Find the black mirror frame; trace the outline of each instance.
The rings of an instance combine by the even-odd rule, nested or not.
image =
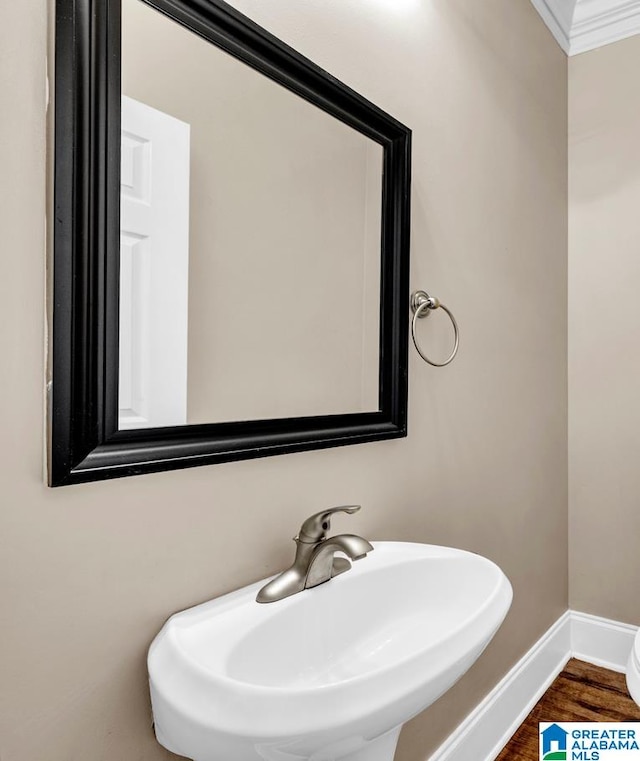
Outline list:
[[[51,487],[179,468],[394,438],[406,436],[409,290],[410,130],[221,0],[147,0],[143,1],[382,145],[384,153],[379,394],[379,412],[196,425],[121,431],[117,429],[120,200],[120,107],[121,89],[120,0],[56,0],[54,201],[53,222],[53,329],[49,480]]]

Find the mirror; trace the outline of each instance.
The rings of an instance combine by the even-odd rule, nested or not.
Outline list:
[[[379,283],[382,198],[382,146],[138,0],[122,0],[121,231],[119,429],[378,411],[379,321]]]
[[[410,130],[220,0],[56,0],[55,212],[50,483],[56,485],[404,436],[406,432]]]

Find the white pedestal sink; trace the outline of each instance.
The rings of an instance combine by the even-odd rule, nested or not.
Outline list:
[[[401,725],[428,706],[455,683],[477,659],[502,622],[510,606],[513,591],[505,575],[494,563],[480,556],[454,549],[413,543],[378,542],[371,553],[345,573],[320,586],[267,605],[254,601],[263,581],[172,616],[151,645],[148,661],[156,737],[167,750],[197,761],[392,761]]]

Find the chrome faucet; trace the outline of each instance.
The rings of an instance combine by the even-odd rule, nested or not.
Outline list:
[[[351,563],[346,558],[334,557],[336,552],[342,552],[352,560],[358,560],[374,549],[368,541],[357,535],[343,534],[327,538],[326,533],[330,528],[330,520],[333,513],[342,512],[352,514],[360,510],[360,506],[338,506],[315,514],[306,519],[294,540],[296,544],[296,554],[292,566],[261,588],[256,599],[259,603],[275,602],[296,593],[323,583],[351,568]]]

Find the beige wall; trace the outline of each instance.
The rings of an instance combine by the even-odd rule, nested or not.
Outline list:
[[[640,105],[637,74],[640,66],[640,37],[634,37],[569,59],[569,152],[570,164],[569,327],[570,579],[572,608],[640,625],[640,402],[640,352],[637,345],[640,332]]]
[[[412,285],[429,288],[456,312],[462,331],[461,355],[449,369],[433,370],[411,352],[409,438],[50,490],[42,477],[46,0],[0,3],[0,38],[3,117],[0,123],[1,200],[0,325],[2,356],[0,507],[0,754],[3,761],[158,761],[167,757],[152,737],[144,659],[146,648],[168,614],[279,570],[291,559],[291,536],[304,516],[329,504],[360,501],[363,513],[334,525],[372,537],[442,543],[478,551],[499,562],[515,585],[513,609],[487,651],[460,684],[403,730],[396,761],[422,761],[567,607],[566,444],[566,59],[527,0],[448,0],[345,2],[341,0],[243,0],[236,5],[414,129]],[[434,333],[442,315],[434,315],[430,328]]]

